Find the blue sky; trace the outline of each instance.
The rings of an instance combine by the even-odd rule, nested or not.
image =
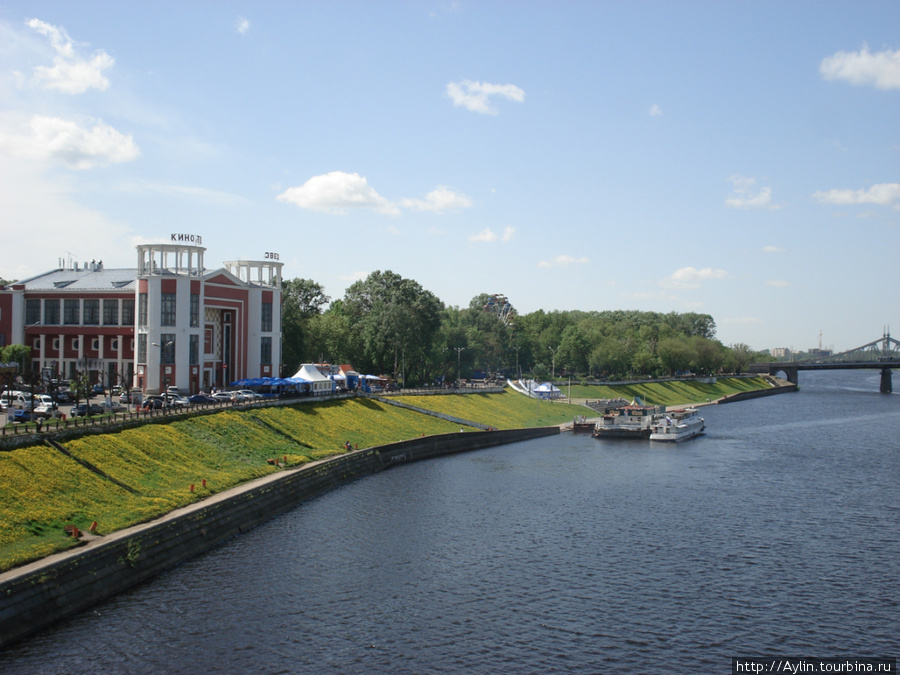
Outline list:
[[[0,21],[0,277],[22,279],[55,267],[60,259],[103,260],[107,267],[135,267],[135,243],[166,241],[172,232],[202,235],[208,267],[278,252],[286,278],[314,278],[333,299],[374,270],[389,270],[416,281],[450,305],[465,306],[478,293],[504,293],[522,314],[540,309],[695,311],[713,315],[722,342],[805,349],[822,344],[840,351],[876,339],[887,324],[900,336],[900,10],[899,2],[608,2],[1,2]]]

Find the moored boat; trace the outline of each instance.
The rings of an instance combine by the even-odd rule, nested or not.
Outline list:
[[[583,433],[594,432],[596,425],[596,423],[592,421],[588,421],[585,416],[578,415],[574,418],[572,430],[576,433]]]
[[[633,404],[609,409],[601,418],[592,434],[593,438],[649,438],[653,422],[663,411],[662,407]]]
[[[650,428],[650,440],[656,441],[675,442],[689,439],[703,434],[705,429],[705,419],[699,416],[699,411],[693,408],[661,415],[656,418]]]

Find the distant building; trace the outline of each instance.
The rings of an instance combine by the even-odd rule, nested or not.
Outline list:
[[[232,380],[280,375],[281,345],[281,263],[274,260],[225,262],[223,267],[212,271],[203,268],[204,247],[190,243],[137,245],[137,268],[107,270],[101,261],[65,266],[0,289],[0,344],[23,344],[32,348],[32,368],[44,378],[70,379],[87,370],[93,383],[111,386],[135,387],[153,393],[174,385],[184,393],[227,386]]]
[[[773,348],[768,350],[772,357],[780,359],[790,358],[793,352],[788,348]]]

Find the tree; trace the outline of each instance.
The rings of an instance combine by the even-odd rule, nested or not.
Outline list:
[[[406,279],[391,271],[375,271],[364,280],[356,282],[347,289],[344,299],[345,310],[362,340],[362,363],[379,373],[392,373],[396,379],[402,373],[405,378],[410,373],[413,381],[425,379],[428,369],[428,357],[441,324],[441,315],[444,305],[434,294],[425,290],[415,281]]]
[[[292,374],[303,361],[314,359],[315,347],[310,338],[312,319],[320,315],[323,307],[330,303],[330,298],[324,293],[324,289],[320,284],[308,279],[298,278],[282,282],[282,361]]]

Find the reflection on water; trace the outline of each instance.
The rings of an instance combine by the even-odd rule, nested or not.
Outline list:
[[[900,594],[897,484],[900,453],[900,397],[878,394],[878,377],[839,373],[801,373],[802,392],[704,409],[708,434],[680,445],[592,439],[571,434],[403,466],[338,489],[146,584],[14,647],[0,657],[0,671],[12,673],[246,671],[277,672],[700,672],[728,672],[732,655],[895,655],[899,645],[895,624]]]

